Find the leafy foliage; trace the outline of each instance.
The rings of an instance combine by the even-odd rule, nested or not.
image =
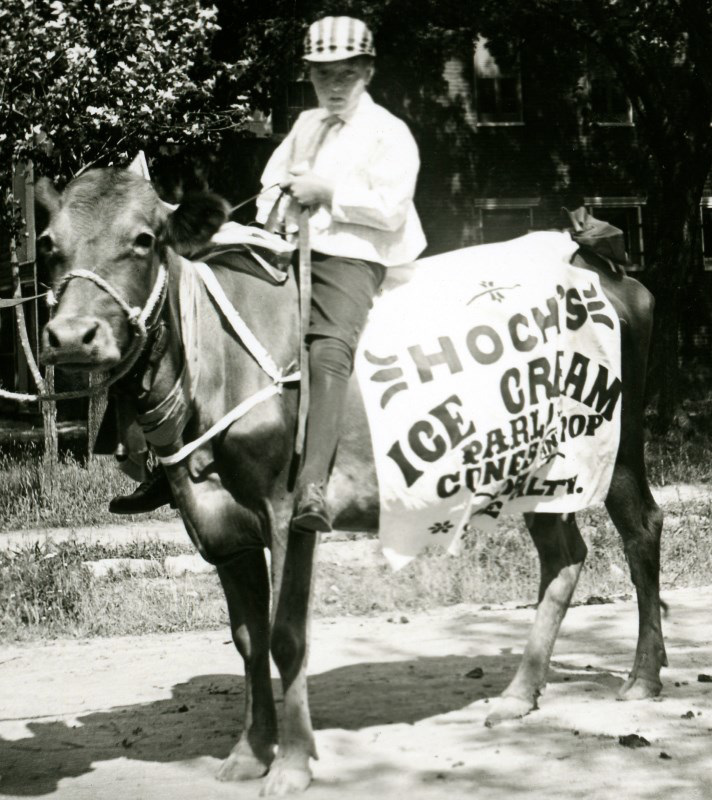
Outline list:
[[[216,9],[197,0],[163,0],[159,4],[134,0],[4,0],[0,7],[0,117],[4,121],[0,134],[0,227],[13,229],[15,212],[10,195],[12,163],[28,159],[38,162],[43,173],[65,181],[84,166],[101,161],[117,163],[128,160],[138,149],[153,146],[165,149],[218,144],[223,131],[241,125],[248,112],[242,98],[237,95],[236,82],[244,64],[215,61],[209,48],[218,29]]]

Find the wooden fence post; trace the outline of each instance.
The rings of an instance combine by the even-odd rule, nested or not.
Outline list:
[[[32,162],[26,162],[22,165],[14,165],[13,174],[13,195],[20,205],[25,225],[23,234],[19,241],[14,236],[10,243],[10,256],[14,297],[22,298],[22,286],[20,267],[32,265],[34,295],[38,294],[35,243],[36,236],[34,206],[34,172]],[[39,394],[51,394],[54,390],[54,367],[46,367],[44,378],[34,358],[27,327],[27,322],[22,304],[18,304],[15,309],[18,336],[25,354],[26,360]],[[44,438],[43,466],[45,485],[51,485],[54,468],[58,458],[57,408],[54,401],[40,401],[43,416]],[[37,314],[35,314],[35,342],[38,343],[38,331]]]
[[[97,392],[92,391],[89,397],[87,424],[87,462],[91,461],[98,434],[108,405],[108,389]],[[100,383],[106,378],[106,373],[100,373],[89,372],[89,387],[91,391],[95,384]]]

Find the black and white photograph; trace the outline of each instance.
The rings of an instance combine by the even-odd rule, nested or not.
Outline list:
[[[0,0],[0,799],[21,800],[249,800],[265,797],[359,800],[712,800],[712,1],[705,0]]]

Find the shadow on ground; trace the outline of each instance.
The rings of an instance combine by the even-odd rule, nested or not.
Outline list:
[[[33,736],[17,740],[0,739],[0,793],[33,797],[53,792],[61,779],[80,776],[93,770],[92,763],[121,757],[151,762],[178,762],[205,756],[225,759],[238,738],[243,720],[244,679],[233,674],[200,675],[173,687],[172,698],[82,715],[72,727],[61,721],[30,721],[27,725]],[[336,669],[310,677],[310,693],[313,723],[316,730],[335,728],[354,730],[372,726],[404,723],[408,724],[463,708],[471,703],[497,696],[511,679],[520,657],[507,652],[501,655],[481,657],[441,656],[386,663],[363,663]],[[607,671],[588,670],[585,679],[600,686],[613,696],[622,680]],[[551,671],[550,682],[580,679],[566,673],[567,667],[561,665]],[[482,678],[467,677],[478,666],[482,671]],[[279,696],[280,690],[275,680],[275,695]]]

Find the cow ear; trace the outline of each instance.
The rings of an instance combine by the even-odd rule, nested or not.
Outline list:
[[[60,207],[60,196],[51,180],[45,177],[40,177],[35,183],[35,197],[37,202],[49,213],[50,217],[54,216],[58,211]]]
[[[188,194],[181,204],[168,216],[165,233],[165,243],[169,245],[181,255],[188,255],[203,247],[229,218],[230,208],[226,201],[217,195],[210,193],[202,193]]]

